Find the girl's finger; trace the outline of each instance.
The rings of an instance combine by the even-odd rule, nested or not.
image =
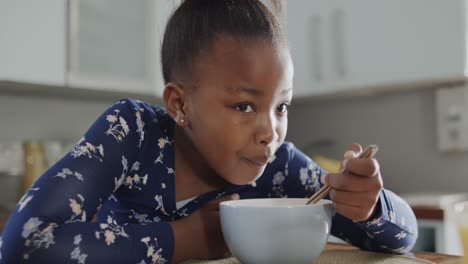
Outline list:
[[[366,221],[371,216],[373,209],[369,210],[366,210],[359,207],[351,206],[348,205],[335,203],[334,207],[335,207],[336,211],[340,214],[355,222]]]
[[[359,193],[353,192],[343,191],[332,189],[330,193],[330,197],[334,202],[335,204],[339,204],[366,209],[371,208],[377,203],[379,195],[374,192],[357,192]]]
[[[372,177],[377,176],[380,170],[380,166],[377,160],[372,158],[371,159],[367,158],[357,158],[348,160],[347,161],[344,165],[344,169],[349,172],[356,175],[367,177]]]
[[[352,143],[354,144],[349,145],[347,149],[347,150],[344,155],[344,159],[348,159],[353,158],[357,156],[362,152],[362,148],[360,144],[356,143]]]
[[[340,167],[340,171],[342,171],[346,168],[346,164],[348,160],[355,158],[359,155],[362,150],[362,148],[359,144],[355,143],[354,143],[349,146],[348,145],[348,149],[344,154],[344,158],[342,162]]]
[[[381,179],[380,174],[375,177],[365,177],[349,173],[340,173],[338,174],[327,174],[326,181],[328,185],[335,189],[343,191],[358,192],[363,192],[374,191],[379,190],[383,188],[383,184]]]

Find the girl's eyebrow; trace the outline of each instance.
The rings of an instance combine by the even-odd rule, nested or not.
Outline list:
[[[253,96],[257,96],[257,97],[263,94],[263,92],[253,87],[241,86],[237,87],[228,87],[227,89],[230,93],[235,94],[240,94],[245,93]]]
[[[232,93],[239,94],[246,93],[257,97],[262,95],[263,93],[262,91],[257,89],[253,87],[239,86],[241,87],[228,87],[228,91]],[[292,88],[288,88],[281,91],[281,94],[287,94],[292,91]]]

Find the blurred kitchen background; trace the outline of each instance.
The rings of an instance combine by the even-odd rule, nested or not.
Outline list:
[[[329,168],[333,168],[350,143],[377,144],[381,147],[377,157],[381,166],[385,187],[401,195],[415,210],[420,226],[420,238],[416,249],[454,254],[462,254],[451,207],[455,201],[468,199],[468,98],[466,69],[467,65],[467,15],[466,0],[289,0],[283,14],[295,68],[294,98],[289,117],[288,140]],[[0,189],[1,223],[7,216],[31,180],[69,151],[100,113],[119,98],[132,97],[160,104],[163,86],[159,62],[159,46],[166,19],[179,1],[173,0],[0,0]],[[266,4],[273,8],[274,4],[266,0]]]

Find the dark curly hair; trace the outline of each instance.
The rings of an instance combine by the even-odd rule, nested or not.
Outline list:
[[[278,18],[280,14],[282,5],[279,0],[272,0],[272,13],[260,0],[185,0],[174,12],[167,23],[162,44],[161,53],[161,57],[162,71],[165,85],[179,76],[179,74],[189,74],[194,61],[202,52],[210,50],[216,37],[222,34],[226,34],[235,38],[243,39],[262,38],[269,41],[274,45],[281,43],[286,43],[283,36],[282,27]]]

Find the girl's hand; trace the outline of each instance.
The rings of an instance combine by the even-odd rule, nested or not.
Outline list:
[[[229,253],[229,251],[224,240],[221,230],[219,208],[219,203],[230,200],[235,200],[239,199],[238,193],[221,197],[210,202],[187,217],[171,223],[174,232],[175,246],[174,255],[172,261],[174,264],[187,259],[212,259],[226,257]]]
[[[330,173],[326,175],[324,181],[332,187],[330,194],[331,199],[334,201],[336,211],[342,215],[356,222],[361,221],[365,221],[371,219],[374,213],[383,185],[381,176],[379,163],[374,158],[357,158],[363,148],[358,144],[352,144],[345,153],[343,162],[340,169],[341,173],[335,174]]]

